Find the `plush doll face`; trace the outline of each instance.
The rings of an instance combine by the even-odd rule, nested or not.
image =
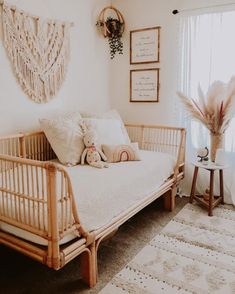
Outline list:
[[[93,131],[89,131],[85,134],[84,139],[84,143],[86,147],[96,146],[97,144],[97,136],[95,132]]]

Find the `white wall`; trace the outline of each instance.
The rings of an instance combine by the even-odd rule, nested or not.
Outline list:
[[[46,104],[37,104],[30,100],[27,96],[21,89],[13,73],[9,59],[8,59],[2,42],[0,42],[0,66],[1,70],[0,81],[0,134],[8,134],[14,132],[36,129],[38,128],[38,118],[57,114],[59,112],[75,109],[104,111],[109,107],[109,65],[108,50],[106,42],[103,37],[98,35],[95,25],[98,14],[102,8],[110,2],[109,0],[17,0],[7,0],[11,3],[24,10],[33,14],[46,17],[73,21],[75,25],[71,29],[71,56],[66,79],[62,87],[57,96],[50,102]]]
[[[211,10],[219,9],[221,9],[220,8],[216,6],[223,5],[224,5],[228,7],[227,4],[233,3],[233,1],[223,0],[196,0],[198,1],[192,0],[180,0],[179,3],[179,7],[178,5],[177,9],[188,10],[192,10],[197,9],[197,11],[199,11],[201,10],[197,8],[203,8],[210,7],[213,9]]]
[[[173,0],[169,1],[163,0],[113,0],[115,6],[123,13],[126,23],[126,31],[124,35],[124,56],[118,56],[112,61],[111,68],[111,75],[112,79],[111,84],[111,106],[119,110],[125,121],[135,123],[142,123],[174,125],[177,120],[177,112],[174,107],[174,100],[177,99],[176,93],[177,89],[178,67],[178,38],[177,34],[178,28],[178,15],[172,15],[172,10],[190,9],[198,7],[204,7],[208,6],[226,3],[230,1],[224,0]],[[134,65],[130,65],[129,58],[129,30],[144,28],[155,26],[161,26],[160,57],[160,64]],[[153,67],[160,67],[160,103],[129,103],[129,69],[150,68]]]
[[[115,6],[123,13],[126,23],[126,29],[124,37],[124,55],[116,57],[111,66],[111,74],[112,78],[111,87],[112,98],[111,105],[119,110],[125,121],[135,123],[148,123],[173,124],[174,98],[177,82],[175,74],[177,65],[177,61],[175,52],[177,51],[176,45],[177,41],[176,35],[177,29],[177,23],[176,18],[172,15],[171,11],[178,7],[178,0],[165,1],[163,0],[115,0]],[[160,64],[130,65],[129,56],[129,30],[144,28],[155,26],[161,26],[160,55]],[[129,102],[129,69],[137,69],[150,68],[153,67],[160,67],[160,98],[158,103],[133,103]]]

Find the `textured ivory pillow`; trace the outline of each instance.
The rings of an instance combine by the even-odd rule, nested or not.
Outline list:
[[[130,143],[132,144],[124,145],[102,145],[102,147],[103,151],[107,158],[107,162],[112,163],[114,163],[124,161],[137,161],[141,160],[139,153],[138,143]]]
[[[58,158],[61,163],[67,165],[75,165],[79,163],[81,158],[81,155],[84,149],[83,134],[82,130],[80,126],[81,116],[79,112],[74,112],[58,118],[56,119],[39,119],[41,127],[45,134],[51,146]]]
[[[85,125],[88,130],[92,130],[96,131],[98,139],[98,143],[99,145],[106,144],[110,145],[125,144],[125,138],[123,134],[120,121],[116,119],[111,119],[91,118],[83,118],[81,122]]]
[[[80,112],[82,117],[85,118],[95,118],[112,119],[116,119],[120,121],[121,127],[123,134],[123,135],[125,139],[125,144],[130,144],[131,142],[124,124],[122,119],[120,115],[117,110],[110,110],[102,114],[97,114],[85,112]]]

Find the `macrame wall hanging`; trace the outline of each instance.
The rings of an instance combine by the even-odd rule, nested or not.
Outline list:
[[[46,20],[29,14],[5,3],[1,2],[2,21],[3,33],[3,41],[16,76],[24,92],[34,101],[38,103],[45,103],[52,99],[58,92],[65,78],[69,57],[70,50],[69,41],[69,30],[72,24],[71,23],[52,20]]]

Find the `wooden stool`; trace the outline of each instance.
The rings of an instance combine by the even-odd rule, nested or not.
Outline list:
[[[194,162],[193,165],[195,166],[190,197],[190,203],[192,203],[194,199],[208,209],[208,215],[211,216],[213,215],[213,208],[217,206],[220,203],[224,204],[224,197],[223,176],[223,170],[228,167],[224,165],[216,165],[215,163],[211,162],[207,164],[203,164],[200,162]],[[207,202],[203,197],[203,195],[195,195],[196,185],[199,168],[202,168],[209,171],[210,173],[210,178],[209,195],[209,199]],[[219,171],[220,191],[220,195],[215,197],[214,192],[214,173],[217,169]]]

